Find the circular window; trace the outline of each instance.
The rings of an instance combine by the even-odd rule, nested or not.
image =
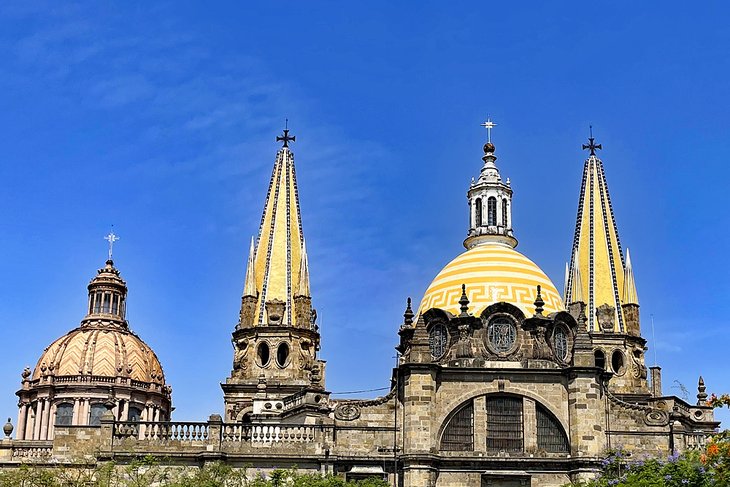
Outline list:
[[[438,323],[431,327],[429,334],[429,342],[431,355],[434,360],[441,358],[445,354],[448,337],[448,335],[445,325]]]
[[[615,374],[619,375],[624,372],[624,356],[622,352],[618,350],[615,350],[612,355],[611,362],[612,368]]]
[[[289,346],[285,343],[281,343],[277,349],[277,363],[279,367],[284,367],[286,364],[289,357]]]
[[[556,356],[559,360],[564,361],[567,359],[568,353],[568,338],[567,333],[565,327],[559,326],[555,328],[553,335],[553,348]]]
[[[258,363],[259,366],[264,367],[268,364],[270,357],[270,351],[269,346],[266,342],[262,342],[258,347],[257,351]]]
[[[516,339],[516,327],[512,321],[503,317],[499,317],[490,321],[487,330],[487,337],[491,348],[498,353],[505,353],[511,350],[515,343]]]

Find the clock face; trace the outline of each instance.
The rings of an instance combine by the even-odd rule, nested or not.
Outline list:
[[[512,349],[516,340],[516,328],[513,322],[506,318],[499,317],[494,319],[489,323],[487,331],[487,337],[490,347],[495,351],[499,353],[506,353]]]

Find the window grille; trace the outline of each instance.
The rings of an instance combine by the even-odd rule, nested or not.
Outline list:
[[[505,451],[518,452],[523,451],[524,438],[523,425],[522,398],[518,398],[506,396],[495,396],[491,397],[487,397],[486,405],[487,411],[487,449],[491,451]]]
[[[538,448],[548,452],[561,453],[569,453],[569,447],[568,441],[563,429],[557,419],[541,405],[536,404],[537,426],[537,440]]]
[[[555,328],[553,335],[553,345],[556,356],[559,360],[566,360],[568,353],[568,342],[567,335],[565,330],[561,325]]]
[[[56,420],[55,424],[61,426],[65,426],[72,425],[73,411],[73,404],[67,403],[62,403],[57,406],[56,413]]]
[[[429,342],[431,355],[434,360],[442,357],[446,350],[447,339],[448,337],[446,328],[443,324],[437,323],[431,329],[429,335]]]
[[[473,403],[470,402],[452,416],[444,430],[441,441],[441,450],[448,451],[473,451],[474,447],[473,442],[474,433],[473,414]]]
[[[482,202],[481,198],[477,198],[475,201],[475,222],[474,227],[478,227],[482,225]]]
[[[488,226],[496,226],[497,222],[497,201],[495,197],[488,197]]]
[[[488,324],[487,334],[490,346],[495,351],[499,353],[508,352],[514,345],[516,338],[516,329],[514,323],[510,320],[506,318],[496,318]]]
[[[508,202],[506,198],[502,200],[502,226],[507,227],[508,225]]]

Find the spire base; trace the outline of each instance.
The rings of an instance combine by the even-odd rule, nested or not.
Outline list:
[[[464,240],[463,245],[468,250],[481,245],[490,244],[495,244],[504,245],[514,249],[518,245],[518,241],[515,237],[511,235],[511,230],[507,233],[494,233],[477,235],[473,228],[470,233],[474,232],[474,235],[470,235]],[[483,227],[477,230],[483,231],[487,228]]]

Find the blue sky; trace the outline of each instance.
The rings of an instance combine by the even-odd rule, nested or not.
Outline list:
[[[730,30],[726,2],[706,2],[690,9],[682,2],[637,6],[636,2],[538,2],[503,5],[493,2],[245,2],[177,2],[13,3],[0,9],[0,206],[0,317],[4,342],[0,372],[0,413],[15,418],[20,374],[52,340],[76,326],[85,313],[86,284],[107,256],[104,237],[113,223],[120,238],[114,258],[130,288],[128,317],[132,328],[157,351],[171,384],[177,419],[202,419],[223,409],[220,386],[231,369],[230,334],[237,319],[248,241],[256,230],[277,145],[274,139],[288,116],[293,133],[314,300],[320,316],[328,388],[335,392],[387,387],[406,296],[417,301],[439,269],[460,252],[467,225],[466,188],[479,169],[484,133],[479,124],[488,114],[499,124],[493,134],[502,175],[511,178],[515,193],[513,218],[520,251],[536,261],[562,290],[564,261],[569,257],[588,124],[593,124],[605,166],[623,245],[630,247],[641,305],[643,333],[664,371],[664,391],[680,393],[680,382],[694,399],[698,374],[703,374],[710,392],[728,392],[728,258],[730,217],[725,206],[730,139],[725,119],[730,111]],[[656,341],[651,337],[650,316],[654,316]]]

